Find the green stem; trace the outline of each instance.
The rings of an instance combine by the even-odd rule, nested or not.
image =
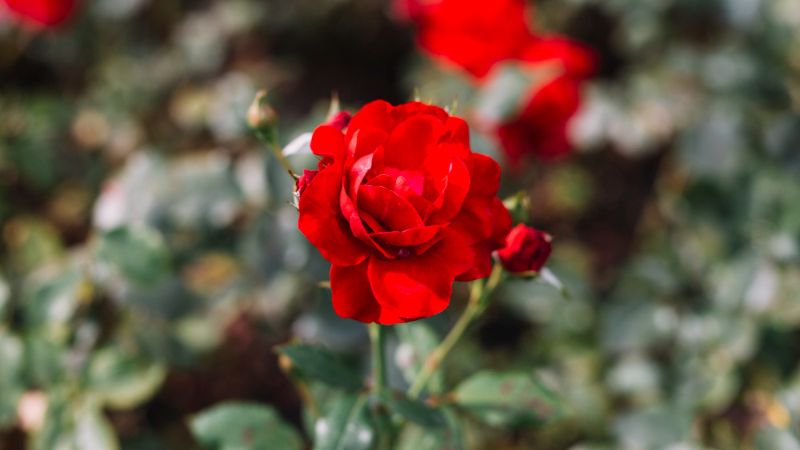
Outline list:
[[[373,390],[379,394],[383,392],[386,388],[386,362],[384,352],[385,337],[386,333],[386,328],[376,323],[370,323],[369,329],[372,351],[373,377]]]
[[[386,393],[387,387],[387,381],[386,360],[384,352],[386,336],[386,327],[376,323],[369,324],[369,332],[371,344],[372,356],[373,383],[372,388],[373,392],[379,399]],[[392,447],[392,441],[394,433],[393,427],[390,419],[383,408],[383,406],[380,401],[376,404],[377,408],[376,412],[379,430],[378,443],[379,450],[390,450]]]
[[[295,180],[299,179],[299,177],[288,159],[284,154],[282,149],[277,143],[273,142],[268,144],[273,154],[278,161],[287,173]]]
[[[461,338],[472,323],[487,307],[490,296],[502,280],[504,271],[498,263],[494,268],[488,280],[481,280],[473,282],[470,293],[470,298],[466,309],[445,338],[430,354],[423,365],[421,370],[409,389],[408,393],[411,398],[418,398],[426,388],[431,379],[449,353]]]

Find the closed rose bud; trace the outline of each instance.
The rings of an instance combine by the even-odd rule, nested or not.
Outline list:
[[[546,263],[551,253],[552,248],[551,243],[552,237],[546,233],[523,224],[519,224],[510,231],[506,238],[506,246],[496,252],[502,265],[508,272],[517,273],[538,272]]]
[[[249,126],[258,133],[267,136],[272,136],[275,127],[278,121],[278,115],[269,103],[267,99],[267,92],[262,90],[257,93],[254,100],[250,106],[247,113],[247,121]]]

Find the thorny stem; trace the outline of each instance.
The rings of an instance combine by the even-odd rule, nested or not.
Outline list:
[[[485,309],[491,295],[503,279],[504,272],[501,265],[496,264],[489,278],[485,282],[481,280],[472,283],[468,306],[445,338],[430,354],[423,365],[421,370],[409,389],[408,393],[411,398],[418,398],[426,388],[432,377],[439,368],[446,357],[461,338],[472,323]]]

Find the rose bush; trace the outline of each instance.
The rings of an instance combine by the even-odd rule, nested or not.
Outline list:
[[[395,107],[383,101],[376,101],[365,106],[354,116],[344,132],[331,125],[322,125],[314,131],[310,149],[321,158],[317,171],[306,171],[298,184],[302,189],[299,199],[299,229],[331,264],[330,277],[334,309],[340,316],[366,322],[392,324],[410,321],[438,314],[448,306],[454,281],[468,281],[488,276],[491,270],[493,251],[502,246],[511,225],[510,215],[496,195],[499,186],[500,170],[498,164],[486,156],[471,152],[467,122],[435,106],[414,102]]]
[[[4,0],[5,5],[16,17],[25,22],[36,26],[53,27],[57,26],[65,22],[72,14],[77,4],[77,0]]]

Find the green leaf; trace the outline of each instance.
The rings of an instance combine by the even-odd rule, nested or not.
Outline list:
[[[164,276],[170,273],[170,256],[160,234],[149,228],[141,226],[118,228],[103,234],[100,239],[97,256],[100,261],[113,267],[118,273],[134,283],[144,286],[151,286],[162,280]]]
[[[460,421],[452,411],[445,409],[441,412],[446,421],[446,425],[435,429],[426,428],[412,424],[404,426],[397,440],[396,450],[462,450],[466,448],[463,437],[465,432]]]
[[[132,409],[150,399],[161,385],[166,375],[166,369],[161,365],[149,362],[123,354],[120,349],[112,347],[103,349],[95,354],[91,362],[89,370],[89,388],[92,394],[104,405],[113,409]]]
[[[392,393],[386,393],[381,396],[384,403],[395,413],[405,418],[410,421],[427,428],[435,428],[443,426],[446,423],[444,417],[440,411],[427,405],[423,402],[408,398],[404,395],[399,395]]]
[[[33,450],[119,450],[119,444],[113,428],[104,415],[98,403],[84,399],[73,402],[66,401],[65,395],[49,395],[48,400],[48,405],[44,427],[32,436],[29,447]]]
[[[264,405],[240,402],[232,402],[216,406],[199,414],[191,419],[190,428],[194,436],[201,444],[216,450],[263,450],[284,449],[288,450],[301,449],[303,445],[299,434],[290,426],[283,422],[273,408]]]
[[[409,384],[413,383],[417,375],[421,370],[428,356],[434,351],[440,340],[434,331],[425,322],[413,322],[394,326],[400,342],[395,352],[395,362],[400,369],[405,379]],[[428,391],[432,393],[441,393],[443,389],[442,371],[437,371],[431,379],[428,385]]]
[[[83,299],[91,292],[85,279],[78,269],[70,267],[59,267],[56,273],[41,272],[27,280],[23,289],[23,315],[25,324],[29,329],[36,330],[38,337],[47,339],[63,344],[73,331],[71,321],[75,312]]]
[[[22,370],[23,366],[24,349],[22,344],[19,339],[0,330],[0,361],[3,361],[0,365],[0,428],[11,423],[15,418],[17,401],[23,390]]]
[[[485,371],[472,376],[457,387],[454,393],[454,399],[457,404],[490,425],[514,427],[537,422],[550,418],[559,413],[559,404],[554,394],[540,383],[532,374],[524,373],[497,373]]]
[[[790,431],[773,427],[765,427],[757,432],[755,440],[755,450],[800,450],[800,440],[794,435]]]
[[[323,348],[300,344],[280,347],[279,351],[291,360],[292,364],[305,376],[332,386],[352,390],[359,390],[362,386],[361,376],[354,371],[338,356]]]
[[[375,433],[367,417],[367,395],[353,395],[349,394],[340,397],[329,404],[322,416],[316,422],[314,428],[314,450],[366,450],[371,448],[375,439]]]
[[[0,330],[4,325],[5,317],[9,309],[10,299],[10,289],[8,284],[4,278],[0,275]]]
[[[75,448],[83,450],[115,450],[119,449],[117,438],[112,426],[105,417],[99,405],[86,403],[79,411],[77,421],[75,425],[74,436]]]

